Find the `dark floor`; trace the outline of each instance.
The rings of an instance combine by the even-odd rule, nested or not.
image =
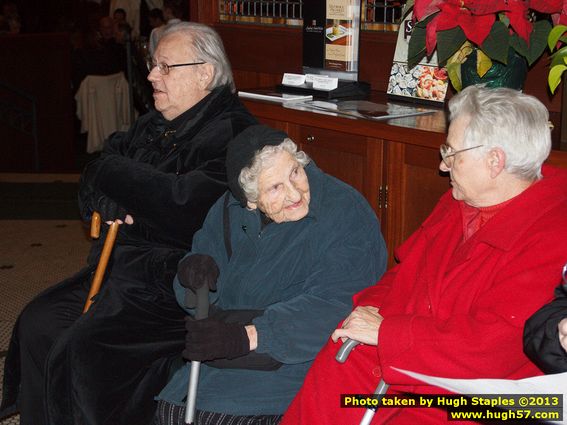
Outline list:
[[[16,183],[0,182],[0,216],[0,220],[21,220],[40,219],[44,220],[67,219],[79,219],[77,200],[78,183],[72,183],[56,181],[52,183]]]

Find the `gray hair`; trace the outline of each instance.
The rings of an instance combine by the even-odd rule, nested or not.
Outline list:
[[[532,181],[542,177],[541,167],[551,151],[551,133],[549,123],[549,114],[545,106],[536,98],[516,90],[505,88],[488,88],[481,86],[469,86],[449,101],[450,120],[453,120],[460,116],[470,117],[470,122],[464,133],[464,148],[483,145],[482,149],[476,150],[478,155],[488,152],[491,148],[500,147],[506,154],[506,171],[520,178]]]
[[[203,24],[192,22],[181,22],[170,25],[168,25],[160,39],[170,34],[179,33],[183,34],[187,39],[191,40],[191,45],[196,55],[195,60],[212,64],[214,68],[214,77],[206,89],[211,91],[217,87],[224,85],[230,85],[232,92],[236,91],[230,64],[228,59],[221,39],[217,32],[212,28]]]
[[[255,154],[250,167],[246,167],[241,170],[239,177],[239,183],[246,197],[249,202],[257,202],[259,195],[259,190],[258,186],[259,180],[259,176],[262,170],[272,162],[274,157],[277,153],[285,151],[292,155],[299,164],[304,167],[310,162],[310,158],[305,152],[297,150],[297,146],[290,138],[286,138],[278,145],[269,145],[265,146]]]

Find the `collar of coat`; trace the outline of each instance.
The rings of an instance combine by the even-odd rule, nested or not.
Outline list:
[[[567,170],[545,165],[542,170],[543,178],[535,183],[523,192],[511,200],[511,202],[482,227],[475,236],[476,240],[505,251],[511,250],[530,228],[552,209],[562,206],[567,214]],[[426,233],[437,232],[438,227],[444,225],[445,218],[449,220],[456,215],[461,215],[459,201],[453,200],[451,188],[441,199],[436,208],[441,214],[432,214],[421,226]]]
[[[205,124],[210,122],[212,118],[224,112],[233,102],[239,102],[238,98],[232,91],[229,85],[224,85],[214,89],[206,96],[191,108],[172,120],[170,121],[166,120],[160,112],[155,111],[155,115],[151,125],[156,129],[157,134],[166,131],[174,131],[176,139],[182,136],[186,138],[188,132],[192,132],[197,133],[200,128]]]

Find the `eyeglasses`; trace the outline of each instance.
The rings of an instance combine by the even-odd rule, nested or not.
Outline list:
[[[452,147],[446,144],[442,144],[440,147],[440,154],[442,159],[444,163],[448,168],[452,167],[454,160],[454,156],[459,153],[478,148],[485,145],[479,145],[455,151],[454,151]]]
[[[163,62],[157,63],[156,63],[152,61],[148,61],[147,63],[147,67],[149,72],[152,72],[153,68],[156,66],[161,75],[168,75],[170,71],[170,68],[176,67],[191,66],[203,64],[207,63],[205,62],[197,62],[178,64],[168,64]]]

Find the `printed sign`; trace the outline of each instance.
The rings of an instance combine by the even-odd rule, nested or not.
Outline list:
[[[411,13],[402,23],[399,30],[393,64],[391,70],[387,92],[388,94],[405,98],[411,98],[439,103],[443,103],[447,92],[449,80],[445,68],[438,67],[437,62],[437,56],[435,52],[430,60],[424,59],[412,69],[408,69],[407,61],[409,41],[411,36],[412,22]]]

